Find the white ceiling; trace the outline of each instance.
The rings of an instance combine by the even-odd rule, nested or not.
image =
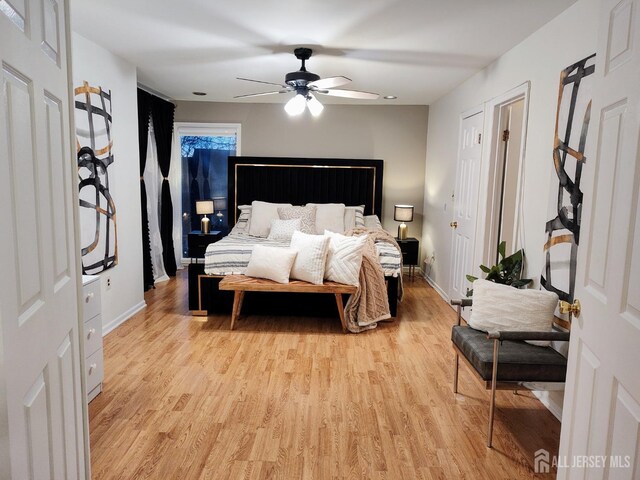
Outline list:
[[[373,103],[430,104],[496,59],[577,0],[233,0],[70,0],[73,30],[137,65],[140,82],[174,99],[231,102],[234,96],[272,90],[269,86],[240,81],[234,77],[246,77],[278,83],[283,82],[285,73],[298,70],[301,63],[291,54],[296,46],[306,46],[314,48],[314,55],[307,63],[307,69],[323,77],[345,75],[354,81],[345,88],[398,96],[397,100],[378,100]],[[242,102],[285,102],[285,94],[249,99]],[[322,103],[368,103],[329,97],[321,96]],[[207,97],[195,97],[193,91],[207,91]]]

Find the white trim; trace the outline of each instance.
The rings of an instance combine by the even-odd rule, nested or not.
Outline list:
[[[442,298],[447,304],[450,304],[450,300],[448,294],[433,280],[429,276],[423,275],[423,276],[427,282]]]
[[[532,391],[532,394],[553,414],[561,423],[562,419],[562,405],[559,405],[549,397],[549,391]]]
[[[102,326],[102,333],[103,337],[105,336],[136,314],[142,310],[147,306],[145,301],[143,300],[129,309],[119,316],[107,324]]]
[[[517,193],[517,204],[516,209],[519,213],[518,223],[521,237],[524,236],[524,220],[522,216],[522,202],[524,178],[524,169],[526,153],[526,143],[528,124],[530,89],[531,83],[527,81],[499,96],[495,97],[487,102],[485,110],[484,137],[488,140],[483,145],[480,176],[480,191],[478,201],[479,210],[476,225],[476,239],[474,249],[474,265],[495,263],[491,255],[492,248],[490,244],[492,227],[495,218],[492,218],[495,187],[495,180],[493,176],[496,170],[497,143],[500,138],[499,115],[501,107],[524,98],[523,123]],[[476,267],[476,275],[480,267]]]

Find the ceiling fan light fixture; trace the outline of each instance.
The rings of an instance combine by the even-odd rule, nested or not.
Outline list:
[[[304,96],[300,94],[297,94],[287,102],[284,108],[287,114],[291,116],[295,116],[300,115],[304,111],[306,104],[306,100]]]
[[[309,94],[308,98],[307,99],[307,107],[312,115],[317,118],[322,112],[324,108],[324,107],[321,102],[318,101],[316,97],[312,94]]]

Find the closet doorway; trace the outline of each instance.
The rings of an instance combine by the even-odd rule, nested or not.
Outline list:
[[[493,114],[491,142],[491,152],[488,173],[487,206],[487,217],[485,227],[484,245],[482,257],[484,265],[492,265],[498,261],[498,244],[505,240],[507,255],[523,247],[522,198],[522,191],[528,105],[528,83],[493,101],[490,110]]]

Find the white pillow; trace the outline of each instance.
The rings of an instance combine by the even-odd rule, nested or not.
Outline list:
[[[256,245],[253,249],[245,274],[246,276],[269,279],[279,283],[289,283],[290,272],[294,261],[297,255],[296,251],[289,248],[283,248],[260,245]]]
[[[301,219],[296,219],[286,220],[276,219],[272,220],[269,234],[268,239],[272,240],[289,242],[294,232],[300,230],[301,223]]]
[[[344,222],[344,230],[345,232],[357,227],[361,227],[364,226],[364,222],[363,217],[365,205],[361,205],[359,206],[349,206],[345,207]]]
[[[377,215],[367,215],[369,216],[364,216],[364,224],[365,228],[372,230],[381,230],[382,226],[380,221]]]
[[[330,238],[330,242],[325,271],[325,279],[343,284],[359,286],[359,276],[363,255],[363,248],[367,240],[366,235],[356,236],[347,236],[327,231],[324,234]]]
[[[252,207],[249,205],[243,205],[238,207],[241,212],[235,225],[231,231],[229,235],[236,234],[248,234]]]
[[[316,214],[316,233],[322,235],[325,230],[342,233],[344,230],[344,222],[345,204],[315,204],[311,203],[307,205],[314,205],[317,207]]]
[[[473,307],[468,325],[475,329],[488,332],[503,331],[535,331],[544,332],[552,330],[555,309],[559,300],[557,294],[545,290],[519,289],[485,280],[479,279],[473,282]],[[550,341],[528,341],[535,345],[548,346]]]
[[[284,220],[297,219],[301,220],[300,228],[298,230],[302,231],[303,233],[312,234],[316,233],[315,227],[316,213],[316,205],[308,205],[306,206],[295,206],[278,208],[279,218]]]
[[[291,278],[306,281],[315,284],[322,284],[323,282],[326,260],[328,252],[330,238],[322,235],[310,235],[295,231],[292,236],[290,247],[298,252],[291,273]]]
[[[252,204],[251,220],[249,224],[249,229],[248,234],[252,236],[261,237],[268,237],[272,219],[279,219],[278,208],[281,207],[291,206],[291,204],[278,204],[259,201],[253,201]]]

